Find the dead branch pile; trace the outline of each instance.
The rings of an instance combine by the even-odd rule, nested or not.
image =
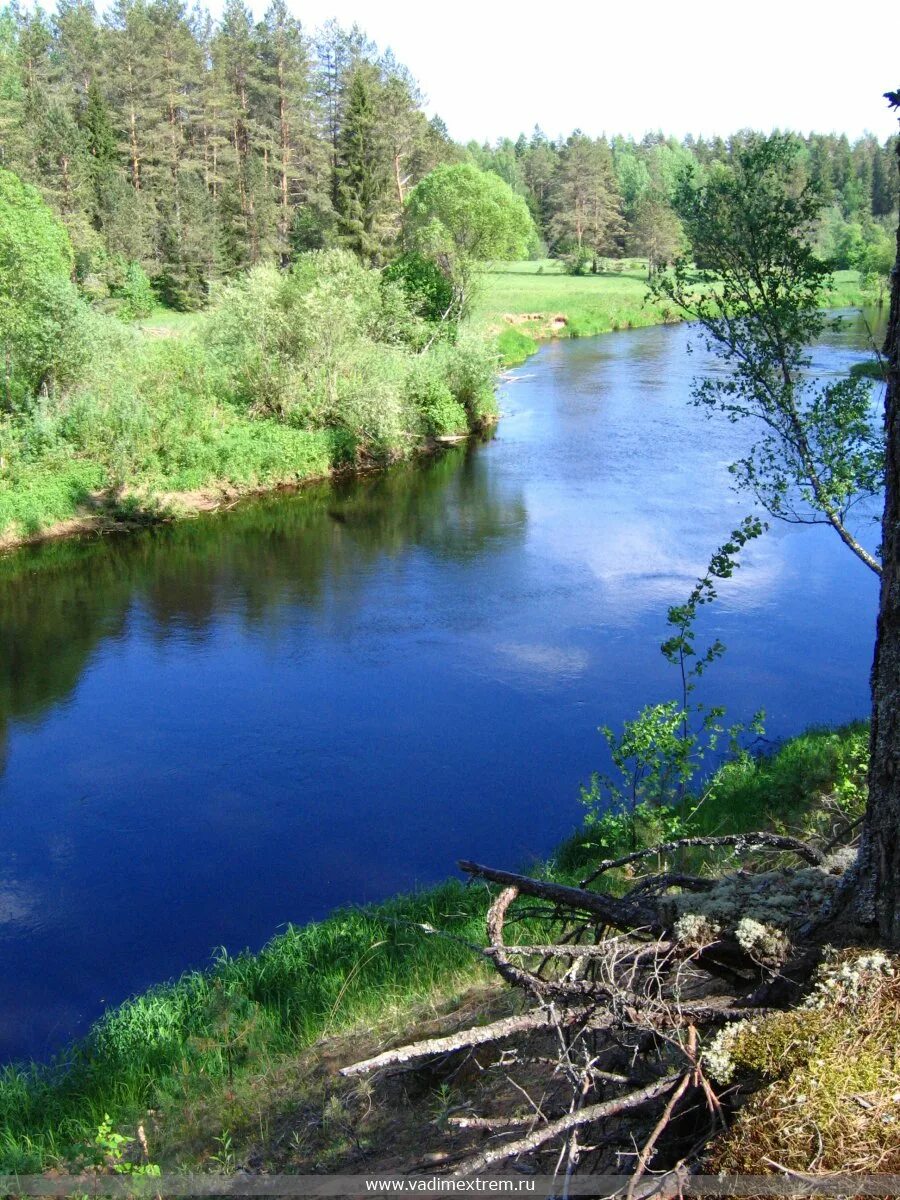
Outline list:
[[[507,1097],[512,1086],[523,1103],[503,1111],[458,1113],[449,1119],[457,1127],[484,1132],[483,1148],[446,1165],[461,1177],[514,1166],[570,1174],[577,1170],[621,1175],[628,1200],[646,1174],[689,1167],[724,1122],[723,1099],[704,1070],[703,1046],[727,1024],[758,1017],[796,998],[816,962],[816,950],[797,938],[813,907],[825,904],[838,881],[822,850],[793,838],[760,832],[737,837],[691,838],[599,863],[578,888],[463,861],[459,865],[470,877],[498,887],[487,916],[487,946],[476,948],[522,997],[522,1012],[492,1023],[397,1047],[343,1069],[345,1075],[405,1070],[426,1060],[466,1061],[484,1072],[496,1072]],[[650,859],[665,862],[682,849],[697,847],[729,847],[743,865],[721,880],[669,869],[636,877],[635,868]],[[801,860],[800,869],[746,870],[743,861],[763,851]],[[591,888],[604,874],[624,868],[630,873],[629,890],[617,896]],[[527,942],[513,935],[519,930],[530,935]]]

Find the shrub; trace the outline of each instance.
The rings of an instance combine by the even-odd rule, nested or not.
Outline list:
[[[441,367],[441,362],[433,357],[415,358],[410,366],[406,386],[408,397],[415,410],[421,414],[423,433],[435,437],[464,434],[468,428],[467,414],[463,406],[453,395]]]
[[[122,284],[115,289],[115,295],[123,302],[118,314],[125,320],[133,320],[149,316],[156,304],[156,298],[149,278],[139,263],[131,262],[126,265]]]
[[[428,322],[440,322],[451,309],[453,298],[452,284],[433,261],[417,253],[407,253],[388,265],[383,272],[383,277],[386,281],[399,283],[403,289],[411,309]]]
[[[476,430],[483,429],[496,419],[498,410],[494,393],[494,380],[499,365],[497,353],[481,339],[469,333],[462,333],[454,346],[435,346],[434,356],[444,374],[451,393],[467,414],[470,429]]]
[[[85,358],[83,327],[90,313],[70,280],[75,261],[67,232],[36,191],[9,171],[0,169],[0,349],[4,363],[3,398],[8,408],[26,403],[43,389],[48,391],[75,378]]]

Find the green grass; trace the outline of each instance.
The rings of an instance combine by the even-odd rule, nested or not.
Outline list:
[[[484,968],[462,944],[417,930],[419,923],[447,931],[466,942],[483,942],[487,890],[451,881],[436,888],[365,908],[339,911],[326,920],[278,934],[258,955],[221,956],[208,972],[190,972],[174,983],[161,985],[107,1013],[84,1040],[50,1066],[9,1067],[0,1073],[0,1170],[30,1171],[70,1159],[88,1146],[106,1112],[117,1128],[130,1129],[149,1108],[175,1124],[188,1122],[196,1111],[234,1113],[235,1097],[244,1082],[258,1079],[325,1035],[412,1011],[418,1005],[484,979]],[[806,830],[818,824],[822,794],[842,795],[846,804],[859,803],[867,748],[865,726],[857,725],[838,730],[812,730],[763,758],[748,757],[722,771],[713,796],[694,817],[694,827],[703,832],[737,832],[762,827]],[[630,847],[600,838],[596,829],[567,840],[549,868],[556,877],[571,881],[589,861]]]
[[[182,312],[159,306],[147,317],[135,321],[135,327],[152,336],[178,336],[195,331],[202,320],[203,312]]]
[[[646,265],[640,260],[624,260],[620,263],[606,262],[611,269],[597,275],[570,276],[564,272],[559,262],[548,260],[496,264],[484,274],[472,316],[473,323],[497,334],[505,365],[516,365],[536,349],[539,340],[549,337],[581,337],[619,330],[658,324],[668,318],[663,309],[647,300]]]
[[[499,263],[484,273],[472,316],[472,323],[495,334],[505,367],[518,365],[537,349],[540,341],[552,337],[580,337],[659,324],[677,319],[666,307],[648,299],[646,263],[640,259],[605,260],[606,270],[597,275],[572,276],[565,273],[559,261],[547,260]],[[835,272],[835,287],[828,304],[836,308],[862,306],[867,298],[859,286],[859,273],[854,271]]]
[[[862,721],[837,728],[813,728],[766,753],[744,753],[718,770],[700,805],[691,797],[674,809],[639,816],[633,823],[636,844],[649,845],[670,839],[669,828],[678,823],[689,834],[712,835],[740,833],[763,829],[804,837],[831,835],[835,826],[858,815],[864,806],[866,769],[868,762],[868,725]],[[554,863],[564,874],[577,873],[597,857],[614,857],[631,849],[631,823],[614,814],[569,837],[558,850]],[[705,851],[685,853],[681,869],[694,870],[716,863],[717,856]]]
[[[257,955],[222,956],[208,972],[190,972],[174,983],[157,987],[107,1013],[70,1055],[47,1067],[7,1068],[0,1075],[0,1166],[5,1170],[31,1170],[71,1156],[89,1144],[106,1112],[117,1126],[130,1125],[146,1108],[169,1110],[222,1096],[242,1073],[263,1071],[281,1056],[309,1045],[314,1039],[430,995],[438,984],[446,988],[461,972],[470,978],[477,970],[470,952],[458,943],[417,932],[410,923],[427,923],[471,940],[481,940],[487,891],[451,881],[437,888],[369,908],[340,911],[323,922],[287,929]]]

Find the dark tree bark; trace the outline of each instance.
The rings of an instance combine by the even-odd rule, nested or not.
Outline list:
[[[883,567],[874,662],[872,670],[872,710],[869,796],[858,868],[857,893],[857,913],[864,923],[877,926],[879,940],[889,948],[900,949],[900,228],[898,224],[897,257],[892,275],[889,323],[884,350],[887,379],[885,410],[886,456],[882,552]],[[900,169],[900,147],[898,143],[898,165]]]

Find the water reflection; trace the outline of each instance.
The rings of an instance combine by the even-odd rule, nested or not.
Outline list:
[[[749,508],[731,490],[727,466],[740,452],[734,427],[705,420],[685,403],[692,374],[714,365],[685,351],[688,331],[670,327],[548,346],[503,388],[504,421],[490,444],[456,448],[430,463],[258,502],[135,537],[55,546],[0,561],[0,717],[6,756],[0,791],[0,1055],[46,1054],[110,1002],[206,959],[213,946],[259,945],[278,926],[443,877],[463,855],[515,864],[548,851],[578,818],[577,784],[603,762],[599,723],[616,724],[644,703],[671,695],[674,680],[658,649],[667,605],[681,601],[713,550]],[[864,713],[877,584],[827,530],[778,527],[748,551],[744,565],[705,616],[699,636],[720,637],[729,649],[705,685],[737,720],[764,704],[773,736]],[[865,354],[865,335],[847,328],[816,353],[818,370],[838,370]]]
[[[30,549],[0,560],[0,736],[4,743],[10,719],[37,720],[51,706],[71,695],[98,645],[136,635],[137,629],[160,645],[170,638],[205,640],[226,614],[247,631],[266,627],[272,635],[294,620],[294,606],[320,610],[337,598],[346,610],[358,603],[374,565],[418,548],[446,561],[470,561],[505,542],[523,536],[526,512],[520,496],[502,494],[475,446],[457,446],[422,464],[401,466],[390,471],[245,504],[226,515],[207,516],[127,537],[113,537]]]

